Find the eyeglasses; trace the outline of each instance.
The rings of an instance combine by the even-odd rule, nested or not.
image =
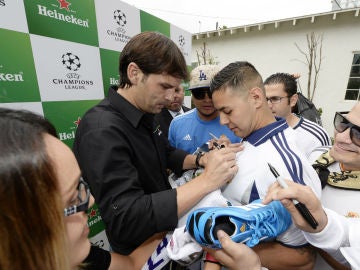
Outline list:
[[[350,128],[350,136],[351,140],[355,145],[360,146],[360,127],[352,123],[343,116],[342,114],[346,114],[349,112],[337,112],[335,113],[334,122],[334,127],[340,134],[349,128]]]
[[[192,94],[196,99],[201,100],[205,99],[205,95],[207,94],[210,99],[211,97],[211,93],[209,89],[209,88],[204,87],[206,88],[202,88],[192,89],[191,92]]]
[[[80,178],[79,184],[77,190],[78,188],[78,195],[77,197],[78,203],[69,207],[64,209],[64,216],[69,216],[79,212],[84,212],[88,210],[90,195],[90,190],[88,184],[82,179],[84,178]]]
[[[273,97],[266,98],[267,102],[271,101],[270,102],[271,104],[275,104],[280,103],[283,98],[287,98],[290,96],[281,97],[277,96],[273,96]]]

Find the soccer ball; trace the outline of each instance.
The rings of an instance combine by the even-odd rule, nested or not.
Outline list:
[[[117,24],[121,26],[122,27],[124,27],[126,24],[127,23],[126,16],[121,10],[115,10],[114,13],[114,18]]]
[[[185,44],[185,39],[183,35],[180,35],[179,38],[179,44],[182,48]]]
[[[80,66],[81,66],[79,57],[69,52],[62,55],[62,62],[65,67],[69,70],[71,71],[75,71],[79,70]]]

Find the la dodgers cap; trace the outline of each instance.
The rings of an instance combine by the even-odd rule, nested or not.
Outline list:
[[[191,71],[190,76],[189,90],[200,88],[210,87],[210,84],[213,77],[220,71],[220,67],[216,65],[200,65]]]

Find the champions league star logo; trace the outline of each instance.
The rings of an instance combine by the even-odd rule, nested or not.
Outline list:
[[[179,44],[182,48],[185,44],[185,37],[182,35],[180,35],[178,40],[179,42]]]
[[[126,24],[127,23],[126,16],[121,10],[115,10],[114,13],[114,18],[116,22],[119,26],[124,27]]]
[[[186,58],[188,56],[188,52],[186,46],[185,48],[186,42],[186,40],[184,35],[180,34],[178,37],[178,44],[177,44],[180,50]]]
[[[80,67],[82,66],[80,62],[80,58],[76,55],[70,52],[67,52],[62,55],[62,65],[66,68],[68,72],[62,77],[56,77],[52,79],[52,83],[58,87],[62,87],[67,90],[86,90],[90,87],[94,85],[94,81],[86,78],[90,76],[90,75],[83,76],[79,71]],[[66,138],[76,135],[74,134],[69,135],[64,133],[67,136],[62,138]],[[73,123],[77,124],[81,119],[79,118]]]
[[[62,62],[65,67],[69,70],[71,71],[75,71],[79,70],[80,66],[81,66],[79,57],[73,54],[68,52],[68,53],[62,55]]]
[[[124,43],[124,44],[128,42],[131,38],[126,32],[126,27],[128,23],[126,15],[123,11],[119,10],[114,10],[113,14],[113,18],[117,25],[116,29],[109,29],[106,31],[107,33],[114,41]]]

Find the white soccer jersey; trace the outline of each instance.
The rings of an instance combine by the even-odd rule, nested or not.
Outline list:
[[[326,130],[319,125],[307,119],[300,117],[299,122],[293,128],[297,136],[297,143],[300,149],[304,151],[307,158],[310,154],[316,147],[326,146],[327,145],[331,145],[331,139]]]
[[[262,198],[266,195],[269,185],[273,183],[276,179],[269,169],[268,162],[278,171],[278,173],[286,179],[291,179],[295,182],[310,186],[319,197],[321,193],[321,185],[317,174],[302,152],[298,148],[296,142],[297,138],[294,130],[289,127],[283,118],[269,125],[254,132],[244,140],[244,150],[237,154],[237,163],[239,167],[238,172],[231,182],[222,189],[224,197],[228,199],[233,205],[247,204],[258,198]],[[278,240],[290,246],[298,246],[306,243],[301,231],[293,226],[278,238]]]

